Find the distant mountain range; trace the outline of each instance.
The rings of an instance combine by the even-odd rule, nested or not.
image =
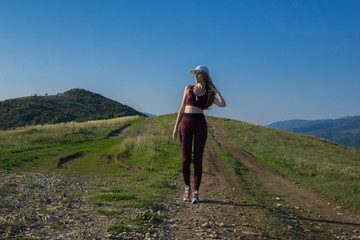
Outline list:
[[[150,113],[142,112],[143,114],[149,117],[155,117],[158,116]]]
[[[25,97],[0,101],[0,130],[12,129],[23,126],[54,123],[75,121],[79,122],[92,120],[107,119],[119,117],[136,115],[145,116],[143,113],[139,112],[132,108],[98,94],[82,89],[71,89],[61,94],[45,96],[35,96]]]
[[[341,144],[347,146],[360,147],[360,116],[346,117],[335,119],[313,120],[292,120],[276,122],[269,125],[267,127],[283,130],[290,132],[298,133],[315,136],[315,137],[324,139]]]

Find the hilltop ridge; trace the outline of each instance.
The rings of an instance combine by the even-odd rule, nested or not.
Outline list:
[[[310,120],[292,120],[276,122],[269,125],[267,127],[288,131],[288,132],[299,133],[308,135],[312,135],[316,137],[325,139],[334,142],[347,146],[360,147],[360,116],[348,116],[337,119],[332,119]]]
[[[24,126],[44,124],[50,124],[73,121],[80,122],[92,120],[108,119],[112,118],[137,115],[146,116],[143,114],[130,107],[96,93],[84,89],[76,88],[59,94],[55,95],[20,97],[22,98],[11,99],[0,102],[0,130],[14,129],[15,128]]]

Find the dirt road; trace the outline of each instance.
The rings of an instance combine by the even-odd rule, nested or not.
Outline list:
[[[178,239],[304,239],[360,239],[360,219],[358,215],[352,214],[329,200],[321,197],[295,183],[259,161],[251,155],[238,147],[229,140],[215,123],[209,123],[209,129],[210,133],[205,150],[205,159],[203,179],[200,191],[200,204],[183,203],[181,199],[183,192],[182,178],[178,179],[177,191],[172,198],[181,206],[180,211],[173,213],[170,217],[171,221],[175,226],[170,233],[171,238]],[[236,183],[222,163],[210,139],[214,139],[238,161],[249,170],[253,172],[263,191],[274,194],[274,198],[270,206],[263,202],[252,201],[247,203],[246,196],[240,184]],[[282,225],[277,228],[269,228],[266,222],[275,218],[279,219]],[[284,225],[288,231],[284,233]]]
[[[250,204],[238,197],[236,184],[230,179],[229,179],[225,169],[221,164],[214,149],[207,143],[205,151],[207,161],[205,165],[201,189],[199,195],[201,204],[183,203],[181,198],[183,193],[183,186],[179,184],[178,190],[174,196],[174,200],[183,207],[180,211],[174,214],[171,218],[173,222],[178,222],[178,227],[170,234],[176,239],[214,239],[218,238],[223,239],[240,239],[246,237],[246,239],[256,239],[260,236],[266,236],[267,233],[257,226],[256,218],[249,209]]]

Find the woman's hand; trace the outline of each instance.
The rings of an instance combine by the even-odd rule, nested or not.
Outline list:
[[[173,140],[176,141],[178,133],[178,130],[176,129],[174,129],[173,134]]]
[[[218,91],[214,85],[210,85],[210,90],[216,94]]]

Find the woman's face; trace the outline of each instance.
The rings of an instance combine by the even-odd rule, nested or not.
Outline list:
[[[203,77],[201,73],[200,72],[196,72],[195,75],[195,81],[198,83],[203,83]]]

